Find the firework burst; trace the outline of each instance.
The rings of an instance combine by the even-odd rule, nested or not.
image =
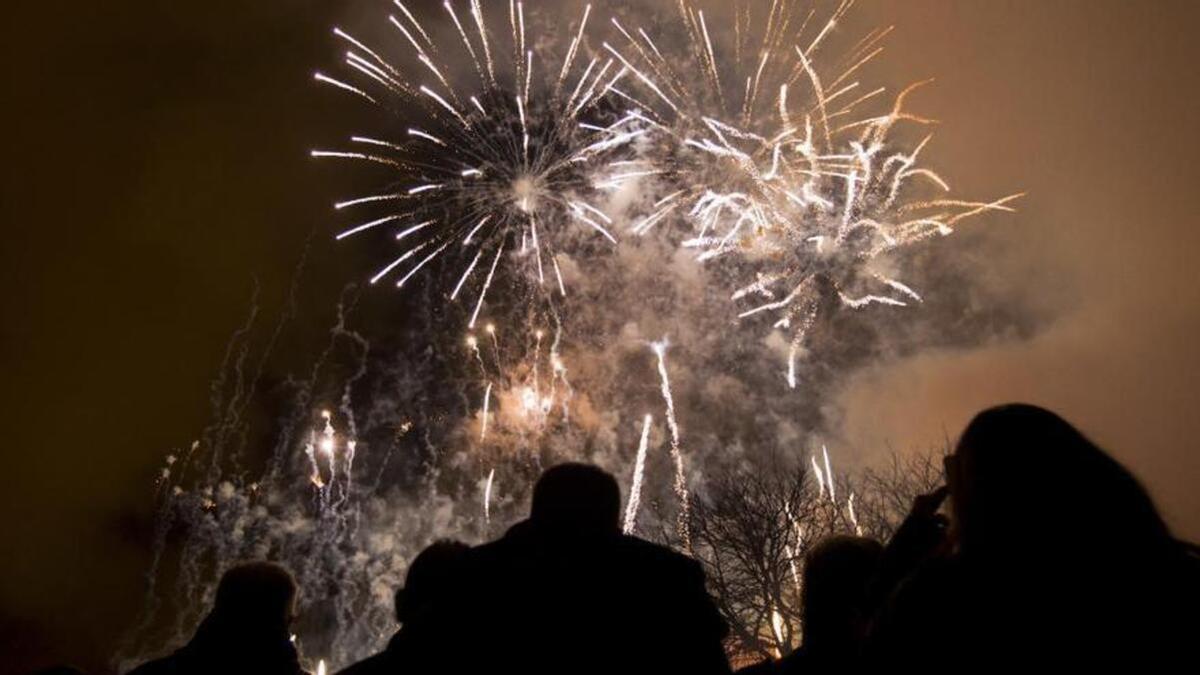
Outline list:
[[[561,329],[556,329],[552,337],[539,328],[532,333],[532,344],[505,345],[498,337],[496,327],[490,323],[484,327],[483,336],[471,334],[466,338],[466,351],[477,367],[479,388],[482,392],[482,402],[476,414],[479,445],[499,447],[528,447],[530,441],[549,427],[570,422],[570,404],[574,396],[564,360],[560,353]]]
[[[613,87],[615,94],[641,105],[671,158],[659,173],[665,193],[631,229],[643,236],[659,225],[683,218],[692,230],[681,245],[696,250],[699,262],[733,259],[744,281],[730,292],[741,320],[761,315],[773,316],[773,326],[791,333],[786,378],[793,389],[797,383],[797,358],[814,323],[832,305],[858,309],[875,304],[899,307],[922,301],[920,293],[883,271],[883,256],[930,237],[950,235],[962,219],[990,210],[1011,211],[1015,194],[989,203],[950,199],[947,181],[917,161],[930,136],[906,145],[893,133],[899,124],[925,128],[935,121],[905,111],[905,101],[924,81],[903,89],[883,113],[860,113],[861,108],[886,96],[885,88],[865,89],[856,76],[881,50],[880,41],[891,29],[872,30],[842,58],[822,59],[830,35],[853,1],[843,0],[823,21],[790,0],[774,0],[768,8],[760,3],[734,3],[732,54],[724,54],[704,12],[683,0],[678,3],[679,24],[683,54],[665,51],[646,30],[611,21],[623,40],[603,47],[634,75],[632,90]],[[752,12],[761,7],[767,10],[763,17]]]
[[[383,134],[351,135],[349,149],[311,151],[315,157],[364,161],[384,166],[390,173],[387,189],[335,203],[336,209],[371,213],[337,235],[338,240],[383,229],[394,234],[399,252],[369,277],[372,284],[388,278],[401,288],[439,256],[456,259],[456,280],[446,289],[451,302],[474,290],[469,326],[474,329],[501,262],[507,258],[529,264],[524,270],[546,293],[567,295],[555,242],[567,226],[580,226],[615,246],[609,215],[594,205],[596,197],[616,185],[629,173],[618,154],[647,131],[636,114],[619,115],[600,103],[626,73],[614,57],[582,56],[591,9],[588,5],[572,28],[566,52],[560,63],[548,63],[532,35],[527,37],[523,3],[508,2],[507,30],[495,34],[487,23],[480,0],[473,0],[463,12],[447,1],[442,6],[458,38],[439,45],[407,5],[396,0],[397,13],[387,19],[408,53],[409,68],[403,70],[345,31],[336,28],[333,33],[350,46],[344,60],[354,79],[340,79],[317,72],[315,80],[361,98],[388,113],[389,127]],[[469,74],[463,77],[451,64],[470,63]]]

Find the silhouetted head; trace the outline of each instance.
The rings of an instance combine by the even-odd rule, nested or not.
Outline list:
[[[84,675],[83,671],[72,666],[64,665],[60,665],[56,666],[52,666],[35,671],[30,675]]]
[[[1025,404],[1009,404],[985,410],[977,415],[965,429],[954,454],[947,457],[947,474],[960,549],[966,554],[979,553],[1012,557],[1030,553],[1045,558],[1068,555],[1095,556],[1097,547],[1104,547],[1104,556],[1149,553],[1170,541],[1169,533],[1146,492],[1124,468],[1062,418],[1045,409]]]
[[[530,520],[540,529],[553,531],[592,534],[616,534],[619,530],[620,504],[620,490],[614,477],[596,466],[577,463],[564,463],[546,470],[536,483],[533,493]]]
[[[249,627],[266,632],[286,631],[294,616],[297,587],[293,577],[287,569],[277,564],[266,562],[252,562],[236,565],[225,572],[218,585],[212,616],[215,621]]]
[[[878,542],[864,537],[844,536],[832,536],[821,541],[806,555],[802,588],[802,600],[806,649],[827,647],[846,648],[854,646],[862,639],[873,610],[870,604],[868,589],[879,566],[884,547]]]
[[[427,547],[414,558],[407,571],[404,587],[395,591],[395,608],[397,620],[402,623],[407,623],[427,612],[429,608],[448,594],[460,580],[463,564],[470,547],[462,542],[451,540],[440,540]]]

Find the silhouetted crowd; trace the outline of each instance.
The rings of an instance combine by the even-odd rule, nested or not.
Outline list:
[[[1196,548],[1173,537],[1146,492],[1127,470],[1055,413],[1019,403],[988,409],[974,418],[945,462],[945,486],[915,499],[911,512],[887,545],[863,537],[835,536],[816,544],[805,559],[802,585],[803,642],[792,654],[738,671],[751,674],[861,672],[1041,670],[1047,668],[1193,672],[1200,626],[1200,560]],[[406,673],[731,673],[723,645],[728,631],[697,562],[685,555],[619,531],[620,491],[614,477],[593,466],[563,463],[546,471],[535,485],[529,517],[495,541],[474,547],[451,541],[434,542],[414,559],[394,600],[399,629],[381,653],[341,671],[345,675]],[[186,647],[132,671],[133,675],[240,673],[299,675],[303,672],[289,634],[297,588],[289,573],[277,564],[253,562],[231,568],[221,580],[212,610]]]

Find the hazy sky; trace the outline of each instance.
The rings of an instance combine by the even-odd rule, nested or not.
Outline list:
[[[930,158],[945,169],[959,193],[988,195],[1014,188],[1030,192],[1016,216],[988,220],[1003,266],[982,272],[1025,282],[1031,302],[1041,295],[1059,316],[1037,336],[1025,342],[1002,341],[979,349],[923,355],[862,373],[844,391],[847,434],[865,448],[887,439],[902,447],[955,434],[983,405],[1010,400],[1027,400],[1057,409],[1128,465],[1147,483],[1179,534],[1200,539],[1200,451],[1200,347],[1200,278],[1195,260],[1200,251],[1196,157],[1200,148],[1197,46],[1187,33],[1200,15],[1200,4],[1112,2],[959,2],[908,0],[902,3],[864,2],[858,15],[871,22],[897,24],[884,67],[890,72],[934,75],[938,81],[913,102],[942,120]]]
[[[25,665],[55,653],[93,666],[138,609],[155,472],[165,451],[188,444],[206,420],[207,387],[228,336],[243,316],[256,277],[266,298],[277,298],[315,226],[312,276],[329,275],[334,292],[349,275],[327,243],[328,174],[317,172],[303,153],[344,107],[314,94],[309,73],[336,53],[326,30],[343,11],[341,3],[295,0],[245,3],[83,3],[26,8],[4,23],[5,144],[0,342],[5,479],[0,494],[0,637],[5,663]],[[958,194],[990,197],[1026,190],[1018,215],[990,219],[980,277],[1018,289],[1032,306],[1052,317],[1031,340],[1002,339],[971,350],[931,353],[879,366],[852,378],[841,395],[847,448],[920,447],[954,434],[983,405],[1017,399],[1050,405],[1078,424],[1142,476],[1180,534],[1200,539],[1200,453],[1198,318],[1197,76],[1200,48],[1192,37],[1200,4],[1189,2],[863,0],[848,24],[896,24],[878,73],[894,85],[934,75],[938,80],[912,100],[920,110],[944,121],[926,158],[944,170]]]

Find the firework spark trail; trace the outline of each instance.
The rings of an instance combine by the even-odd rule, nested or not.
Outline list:
[[[863,536],[863,530],[858,520],[854,506],[855,500],[855,495],[852,491],[848,497],[847,506],[848,516],[853,526],[856,536]]]
[[[495,468],[492,468],[489,473],[485,486],[483,503],[485,523],[490,524],[491,520],[491,512],[490,508],[492,491],[495,474]]]
[[[762,26],[754,27],[748,14],[737,13],[733,64],[715,49],[706,17],[688,0],[679,0],[679,15],[685,38],[682,53],[663,53],[643,28],[632,31],[613,20],[625,43],[603,47],[631,71],[646,91],[644,113],[671,146],[692,152],[672,161],[665,176],[649,172],[671,192],[631,228],[640,237],[669,215],[683,214],[696,234],[681,244],[697,251],[697,261],[736,260],[740,268],[757,269],[755,282],[731,293],[735,302],[763,300],[738,314],[740,320],[764,313],[776,315],[771,327],[791,332],[785,378],[791,389],[799,382],[797,359],[829,296],[851,310],[876,305],[902,307],[923,300],[916,290],[871,268],[877,258],[935,236],[948,236],[961,220],[990,211],[1011,211],[1016,194],[989,202],[922,198],[921,190],[950,191],[945,179],[916,163],[930,136],[908,149],[891,137],[899,122],[923,127],[935,121],[906,111],[906,98],[925,81],[902,89],[883,114],[858,114],[858,108],[884,91],[879,87],[846,102],[862,86],[856,75],[883,50],[877,44],[890,30],[873,30],[841,60],[816,57],[853,2],[842,2],[822,21],[796,20],[798,2],[774,0]],[[739,103],[734,87],[724,87],[729,81],[746,84]],[[869,283],[880,283],[888,293],[869,292]],[[741,73],[730,79],[725,73],[730,66]],[[705,86],[692,84],[699,71]]]
[[[485,389],[482,416],[480,438],[481,443],[485,441],[487,435],[491,394],[492,388],[492,384],[489,380]]]
[[[803,532],[800,525],[796,520],[792,512],[791,504],[785,504],[785,515],[789,524],[796,535],[796,541],[794,545],[789,542],[785,544],[790,572],[797,594],[801,593],[802,585],[797,563],[798,555],[798,551],[803,547]]]
[[[640,506],[642,487],[644,476],[645,463],[652,420],[652,415],[646,414],[643,421],[643,426],[636,456],[631,486],[624,519],[623,532],[627,534],[632,534],[636,525],[637,514]]]
[[[532,371],[533,391],[536,397],[540,400],[540,388],[539,365],[541,353],[542,341],[545,333],[539,329],[535,331],[535,345],[532,366]]]
[[[834,478],[826,445],[822,444],[822,454],[823,454],[825,470],[824,474],[828,487],[828,491],[831,502],[836,503],[836,499]]]
[[[340,240],[391,226],[400,227],[397,237],[407,248],[369,278],[373,284],[408,264],[396,286],[401,286],[440,257],[463,258],[464,265],[450,296],[452,303],[469,284],[482,256],[494,253],[493,263],[478,293],[470,325],[475,326],[504,250],[533,240],[532,256],[509,256],[515,261],[532,259],[538,288],[546,286],[543,251],[551,255],[558,292],[567,293],[550,240],[560,236],[569,219],[587,226],[615,245],[618,239],[600,222],[612,221],[587,200],[625,178],[604,176],[603,166],[613,153],[622,152],[643,134],[641,116],[632,111],[616,122],[606,121],[598,107],[624,76],[624,69],[612,75],[614,59],[592,59],[582,70],[575,59],[585,38],[592,7],[584,8],[567,52],[558,67],[538,67],[543,51],[527,48],[525,10],[522,2],[508,4],[508,39],[511,43],[511,81],[498,77],[492,42],[504,34],[490,31],[480,1],[469,2],[470,21],[464,21],[451,1],[441,3],[457,37],[439,45],[403,2],[395,1],[400,13],[387,19],[411,50],[409,68],[394,64],[341,28],[333,32],[349,46],[345,62],[361,85],[317,72],[316,81],[362,97],[387,114],[409,122],[403,139],[353,134],[351,143],[369,146],[370,150],[313,150],[312,157],[365,162],[386,167],[399,188],[392,192],[342,200],[335,207],[388,208],[388,212],[347,228],[336,236]],[[475,80],[468,85],[451,78],[456,53],[473,66]]]
[[[824,474],[818,464],[815,455],[810,455],[811,467],[816,478],[819,489],[819,495],[824,498],[825,490]]]
[[[790,645],[785,644],[783,633],[783,629],[786,624],[785,620],[777,607],[772,607],[771,625],[776,644],[775,652],[777,657],[781,656],[784,649],[788,648]]]
[[[815,302],[810,305],[808,310],[803,313],[800,323],[789,345],[789,350],[787,359],[788,367],[786,377],[790,389],[795,389],[797,385],[797,360],[805,338],[810,330],[817,317],[818,307]]]
[[[319,489],[324,488],[324,483],[316,457],[315,451],[316,447],[316,442],[315,436],[305,447],[305,452],[310,464],[310,482]]]
[[[324,424],[317,443],[318,455],[325,458],[330,479],[317,487],[324,508],[329,508],[331,497],[337,481],[337,470],[335,460],[335,431],[332,425],[332,413],[325,409],[321,414]]]
[[[562,409],[562,419],[569,422],[570,418],[568,403],[573,395],[573,388],[567,377],[567,369],[560,352],[563,330],[560,324],[556,329],[555,336],[550,349],[550,361],[552,370],[551,389],[550,396],[552,400],[557,396],[557,385],[561,383],[564,389],[564,393],[560,397]]]
[[[498,249],[481,291],[474,311],[469,322],[468,327],[473,329],[477,321],[488,291],[493,280],[496,268],[500,260],[504,247],[502,243]]]
[[[474,335],[467,335],[466,344],[472,353],[478,366],[481,378],[485,381],[488,381],[488,372],[479,347],[478,338]]]
[[[322,513],[340,521],[340,525],[345,525],[345,518],[341,509],[347,502],[353,486],[353,465],[357,450],[357,440],[353,438],[353,422],[351,422],[351,435],[341,439],[334,427],[331,410],[322,410],[321,415],[322,424],[320,430],[313,429],[303,448],[308,461],[309,473],[308,480],[316,491],[317,501]],[[339,458],[342,468],[339,475]],[[343,408],[349,404],[343,401]]]
[[[677,516],[677,531],[685,550],[690,550],[691,546],[689,527],[689,495],[682,452],[680,445],[680,430],[676,419],[674,402],[671,390],[668,372],[666,365],[666,352],[669,345],[669,340],[665,337],[660,341],[652,343],[651,347],[657,358],[657,367],[661,382],[661,393],[666,406],[666,417],[671,437],[670,451],[675,470],[673,487],[678,501],[679,509]]]
[[[496,333],[496,329],[494,323],[488,323],[485,327],[485,331],[489,336],[492,349],[494,364],[497,369],[501,368],[500,349],[499,342]]]

